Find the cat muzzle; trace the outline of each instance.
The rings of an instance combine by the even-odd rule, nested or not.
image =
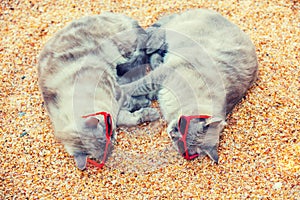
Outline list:
[[[112,147],[111,137],[113,132],[112,127],[113,127],[112,118],[110,114],[106,112],[98,112],[96,113],[83,116],[82,117],[82,118],[86,118],[94,116],[102,115],[104,118],[104,120],[106,128],[106,144],[103,157],[101,162],[99,164],[97,161],[90,158],[87,158],[87,162],[96,167],[101,168],[104,166],[107,159],[108,152]]]
[[[193,119],[206,119],[211,117],[207,115],[200,115],[186,116],[182,115],[179,119],[178,122],[179,132],[180,132],[182,136],[177,142],[179,153],[187,160],[191,160],[196,158],[200,155],[198,153],[192,154],[194,155],[189,155],[186,138],[187,138],[188,130],[190,122]]]

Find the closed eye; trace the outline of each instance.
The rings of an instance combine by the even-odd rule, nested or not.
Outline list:
[[[178,128],[176,127],[175,126],[173,130],[175,131],[173,132],[178,132]]]
[[[203,126],[203,133],[206,133],[209,127],[209,124],[205,126]]]

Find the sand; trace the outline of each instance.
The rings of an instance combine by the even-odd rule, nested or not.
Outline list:
[[[0,199],[90,199],[94,198],[105,199],[167,199],[183,198],[222,199],[300,199],[300,103],[299,99],[300,93],[300,2],[285,0],[259,1],[187,1],[131,1],[103,1],[74,0],[42,1],[34,0],[15,1],[1,0],[0,5],[0,79],[0,124]],[[84,171],[80,171],[75,167],[73,158],[66,153],[63,147],[53,136],[53,129],[44,107],[37,82],[37,57],[46,41],[69,22],[82,16],[98,14],[104,11],[123,13],[139,21],[143,27],[147,27],[163,15],[180,12],[192,8],[209,8],[219,12],[246,32],[255,44],[259,62],[259,79],[228,118],[228,123],[221,137],[219,151],[220,160],[218,165],[212,163],[207,157],[190,161],[184,160],[171,145],[166,132],[166,123],[162,120],[132,128],[118,128],[119,136],[113,153],[102,170],[91,167]]]

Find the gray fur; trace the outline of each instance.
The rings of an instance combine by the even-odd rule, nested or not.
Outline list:
[[[145,95],[150,92],[158,91],[158,100],[164,117],[168,123],[167,131],[177,149],[177,142],[181,135],[178,130],[178,120],[181,115],[207,115],[212,116],[204,121],[192,120],[188,130],[187,141],[189,154],[197,153],[201,155],[207,155],[217,163],[218,159],[217,149],[219,141],[219,136],[222,131],[225,124],[226,115],[231,112],[234,107],[241,99],[257,77],[258,64],[254,46],[247,35],[236,26],[216,12],[202,9],[197,10],[191,10],[178,15],[163,18],[162,22],[159,21],[147,31],[149,35],[147,46],[150,50],[148,52],[150,57],[151,65],[156,69],[143,78],[130,84],[121,87],[133,96]],[[162,57],[155,48],[163,46],[166,53],[163,58],[155,59],[158,57]],[[164,44],[160,39],[163,38]]]
[[[53,38],[49,40],[40,54],[38,67],[39,83],[44,99],[45,105],[48,111],[55,130],[55,135],[64,145],[67,152],[74,156],[78,169],[84,169],[86,165],[86,159],[88,155],[101,161],[103,155],[106,141],[105,136],[105,125],[103,117],[101,115],[84,119],[82,116],[102,111],[110,113],[113,119],[113,130],[118,124],[127,125],[134,125],[146,121],[151,121],[156,120],[159,116],[158,112],[151,108],[142,109],[132,113],[131,110],[136,110],[142,107],[149,105],[149,101],[135,99],[134,101],[123,93],[117,81],[126,82],[137,79],[145,74],[145,69],[136,68],[136,60],[143,60],[138,57],[143,55],[145,32],[139,26],[137,22],[123,15],[110,13],[105,13],[98,16],[85,17],[71,23],[56,34]],[[118,69],[121,75],[131,70],[137,70],[139,73],[133,73],[134,77],[117,76]],[[122,68],[123,63],[133,63],[126,66],[126,69]]]

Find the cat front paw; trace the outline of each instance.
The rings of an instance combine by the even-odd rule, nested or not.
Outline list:
[[[136,97],[131,97],[131,106],[130,111],[133,112],[138,110],[142,108],[150,107],[151,103],[151,101],[144,96],[138,96]]]

